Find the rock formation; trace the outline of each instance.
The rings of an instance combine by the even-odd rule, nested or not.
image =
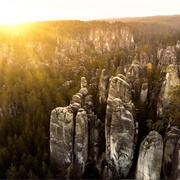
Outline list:
[[[159,46],[158,48],[157,57],[159,60],[159,65],[166,65],[173,64],[177,64],[177,60],[176,55],[177,53],[174,46],[169,46],[165,49],[164,50],[162,46]]]
[[[132,33],[130,33],[129,29],[120,27],[119,29],[118,27],[113,30],[108,28],[105,29],[101,28],[91,29],[90,31],[89,38],[88,40],[93,43],[94,47],[97,52],[110,51],[113,49],[124,48],[130,49],[134,47],[134,38]]]
[[[164,176],[167,180],[167,178],[174,179],[176,173],[175,171],[177,170],[177,162],[175,166],[176,159],[180,159],[178,158],[178,154],[175,154],[176,148],[177,150],[176,145],[179,148],[177,144],[180,137],[180,131],[177,126],[172,126],[166,134],[164,146],[164,151],[163,166],[163,170]],[[174,167],[174,172],[175,174],[173,174],[172,169],[173,165]],[[176,177],[175,179],[177,179]]]
[[[176,146],[173,158],[172,171],[172,176],[171,174],[172,179],[178,179],[179,180],[180,178],[180,139],[179,139]]]
[[[105,69],[103,69],[100,77],[99,84],[99,102],[101,103],[106,102],[108,89],[109,78]]]
[[[86,79],[83,76],[81,79],[81,87],[78,93],[72,96],[72,99],[69,106],[65,107],[60,107],[56,108],[51,112],[50,131],[50,148],[51,156],[55,161],[59,167],[63,164],[70,168],[73,165],[77,166],[78,174],[80,178],[84,174],[86,162],[90,153],[89,154],[89,150],[93,152],[93,159],[97,160],[98,151],[97,147],[98,135],[97,129],[98,121],[93,111],[92,96],[88,92]],[[90,131],[89,129],[90,126]]]
[[[143,83],[141,89],[140,98],[141,102],[145,103],[147,98],[148,90],[148,84],[147,83]]]
[[[89,92],[91,95],[96,95],[96,94],[98,91],[98,83],[96,77],[93,76],[90,80],[89,89],[88,87],[89,91]],[[97,96],[95,96],[95,97],[96,97]]]
[[[163,45],[159,44],[158,46],[157,53],[157,59],[160,60],[161,59],[163,55],[164,49]]]
[[[120,75],[111,78],[110,82],[107,102],[106,117],[105,127],[106,145],[106,156],[107,160],[111,167],[111,171],[109,174],[110,178],[119,178],[126,177],[131,167],[134,151],[135,146],[134,141],[134,121],[132,113],[132,109],[133,105],[131,102],[131,93],[129,84],[126,81],[126,77],[120,74]]]
[[[149,57],[148,57],[147,53],[143,52],[140,54],[140,61],[141,65],[143,65],[151,62]]]
[[[171,65],[167,66],[166,70],[166,74],[164,82],[163,82],[159,96],[159,102],[158,100],[157,111],[159,112],[157,112],[159,116],[162,116],[163,112],[164,109],[168,107],[169,103],[169,96],[170,88],[177,85],[180,81],[178,74],[178,67],[177,65],[169,64]]]
[[[50,150],[51,156],[60,167],[62,165],[60,164],[65,164],[70,165],[72,161],[73,151],[73,115],[73,110],[69,106],[67,107],[60,107],[56,108],[51,112],[50,131]]]
[[[145,102],[147,97],[148,89],[148,81],[146,77],[141,75],[143,74],[142,73],[145,68],[147,68],[148,71],[151,71],[152,65],[150,62],[150,59],[146,53],[141,53],[139,58],[139,60],[137,56],[138,55],[134,56],[132,63],[129,67],[126,73],[127,81],[132,87],[133,92],[134,90],[135,95],[140,94],[140,98],[142,102]]]
[[[75,158],[78,170],[79,170],[78,173],[82,175],[85,169],[85,165],[88,158],[88,132],[88,119],[86,111],[84,109],[80,108],[76,116],[75,136],[74,145],[74,150]]]
[[[134,61],[133,59],[133,61],[131,65],[128,70],[127,74],[129,74],[134,77],[137,78],[139,78],[140,71],[140,67],[139,62],[138,63],[136,56]]]
[[[176,44],[176,49],[179,50],[180,48],[180,41],[178,40]]]
[[[147,137],[145,138],[141,144],[139,152],[138,161],[136,170],[136,174],[135,178],[139,180],[151,180],[160,179],[161,168],[162,164],[163,150],[163,141],[161,136],[158,132],[154,131],[151,131]]]
[[[157,105],[157,112],[160,117],[169,104],[169,93],[171,88],[179,83],[179,69],[176,56],[179,45],[179,41],[176,46],[170,46],[166,48],[159,45],[157,53],[158,62],[152,61],[153,56],[148,56],[147,53],[141,53],[136,56],[129,57],[128,60],[132,60],[132,64],[126,64],[122,67],[118,67],[116,76],[109,78],[105,69],[95,69],[91,71],[93,75],[90,80],[89,87],[85,77],[81,77],[81,84],[79,92],[73,95],[69,106],[65,107],[60,107],[53,110],[51,114],[50,131],[50,143],[51,157],[53,157],[58,165],[63,163],[68,167],[75,165],[80,178],[95,177],[88,174],[93,168],[96,177],[100,176],[105,179],[119,179],[131,176],[132,168],[136,167],[135,179],[160,179],[162,165],[164,178],[173,178],[177,179],[179,176],[179,161],[180,131],[174,126],[165,134],[164,149],[163,148],[163,140],[160,134],[156,131],[151,131],[147,137],[141,143],[137,163],[134,157],[135,149],[138,139],[138,122],[135,122],[133,115],[134,106],[132,100],[136,101],[138,98],[138,103],[143,106],[152,108]],[[108,30],[97,29],[89,34],[89,40],[92,40],[96,52],[110,51],[114,46],[123,47],[127,46],[130,48],[133,43],[131,35],[126,32],[120,32],[126,34],[128,38],[121,37],[119,44],[116,44],[117,35],[114,32],[110,35]],[[109,60],[105,66],[115,70],[118,64],[115,60]],[[99,94],[99,104],[103,105],[97,109],[93,105],[93,96]],[[159,76],[159,71],[152,67],[156,63],[165,70]],[[156,110],[152,111],[148,111],[144,118],[152,116],[156,116]],[[157,121],[152,119],[152,127],[157,129],[161,120]],[[151,72],[156,72],[159,78],[159,82],[163,82],[163,85],[154,85],[158,80]],[[158,105],[151,102],[159,95]],[[137,105],[136,112],[141,114],[141,109]],[[98,111],[101,107],[104,111],[100,116]],[[99,83],[97,80],[101,72]],[[136,114],[137,119],[142,116]],[[122,42],[126,42],[126,45],[122,45]],[[126,73],[125,76],[119,73]],[[141,118],[139,122],[142,126]],[[163,121],[160,125],[164,126]],[[110,36],[108,39],[108,33]]]

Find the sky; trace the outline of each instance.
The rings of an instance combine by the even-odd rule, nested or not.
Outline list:
[[[160,15],[169,15],[180,14],[180,0],[0,0],[0,23],[13,24],[20,22],[24,22],[46,20],[81,20],[85,21],[90,20],[106,18],[131,17],[149,16]]]

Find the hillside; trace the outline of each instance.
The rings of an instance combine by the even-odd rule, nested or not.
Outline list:
[[[131,22],[142,23],[161,24],[166,25],[170,26],[169,25],[175,28],[179,28],[180,26],[180,15],[169,15],[165,16],[155,16],[139,17],[132,17],[122,18],[118,18],[102,19],[109,22],[113,22],[120,21],[128,23]]]

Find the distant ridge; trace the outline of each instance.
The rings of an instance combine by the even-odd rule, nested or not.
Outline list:
[[[102,20],[110,22],[120,21],[125,22],[131,22],[148,23],[153,23],[164,24],[168,24],[174,27],[179,28],[180,26],[180,15],[161,15],[163,16],[157,15],[159,16],[154,16],[138,17],[133,17],[117,18],[112,18],[102,19]]]

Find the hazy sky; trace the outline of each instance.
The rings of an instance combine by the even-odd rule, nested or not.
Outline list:
[[[88,20],[104,18],[108,18],[141,16],[162,15],[167,15],[180,14],[180,0],[0,0],[0,23],[6,23],[10,22],[14,23],[24,21],[50,20],[53,19],[71,19]]]

